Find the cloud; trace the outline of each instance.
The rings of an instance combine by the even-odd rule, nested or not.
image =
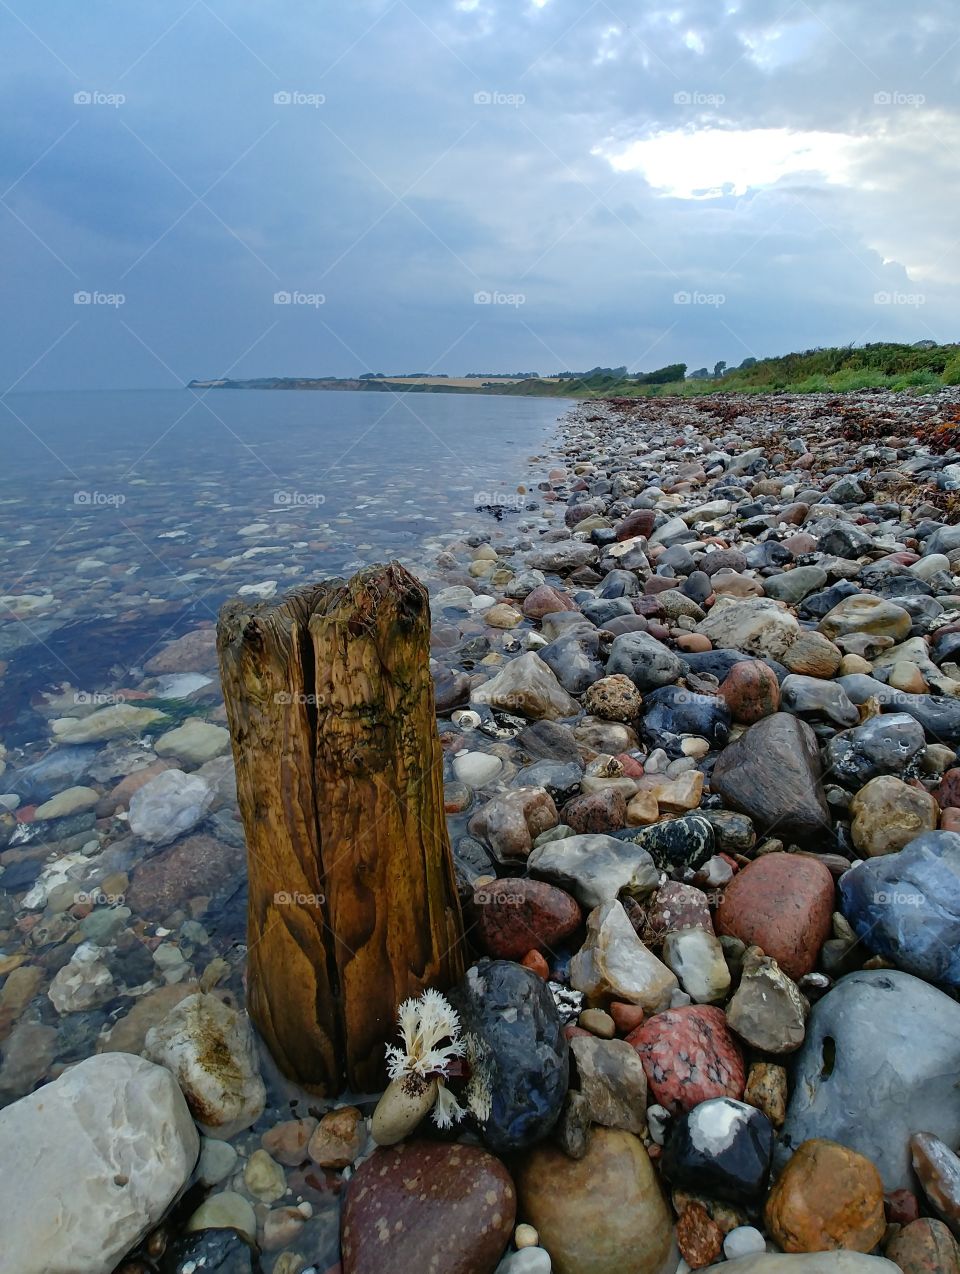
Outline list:
[[[337,7],[281,0],[267,12],[240,0],[145,0],[118,13],[94,9],[78,27],[71,0],[50,0],[22,24],[10,10],[0,12],[9,69],[0,84],[0,191],[7,189],[0,254],[7,290],[0,354],[2,385],[17,379],[78,318],[69,300],[76,285],[128,293],[124,314],[89,314],[28,374],[26,387],[171,383],[172,377],[122,328],[121,316],[178,376],[349,373],[364,369],[569,366],[679,361],[697,365],[837,340],[956,336],[954,291],[960,277],[956,224],[960,107],[954,76],[955,15],[950,0],[931,0],[919,15],[894,0],[808,0],[783,12],[765,0],[684,0],[641,6],[502,0],[361,0]],[[326,294],[324,310],[276,313],[271,298],[278,287]],[[472,296],[482,289],[525,294],[525,306],[476,308]],[[76,90],[124,93],[123,107],[75,106]],[[875,293],[923,291],[923,307],[877,307]],[[677,306],[675,293],[724,294],[720,306]]]

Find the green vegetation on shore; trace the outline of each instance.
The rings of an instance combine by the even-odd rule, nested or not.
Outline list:
[[[746,359],[740,367],[730,369],[718,362],[714,375],[695,374],[687,377],[683,363],[635,376],[620,376],[619,369],[597,370],[579,379],[565,378],[561,381],[528,380],[519,383],[487,390],[493,393],[586,398],[674,396],[687,397],[721,393],[763,394],[774,393],[852,392],[861,389],[878,389],[928,391],[947,385],[960,385],[960,345],[923,342],[914,345],[883,342],[865,345],[814,349],[765,359]]]

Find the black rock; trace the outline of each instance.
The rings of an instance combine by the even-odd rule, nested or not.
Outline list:
[[[951,632],[935,635],[933,645],[933,661],[939,665],[947,661],[956,661],[960,656],[960,632]]]
[[[0,890],[13,894],[25,893],[34,885],[43,865],[42,859],[31,860],[26,859],[10,864],[0,875]]]
[[[862,591],[856,584],[848,580],[841,580],[828,588],[809,595],[801,602],[798,608],[798,613],[804,618],[820,620],[841,601]]]
[[[569,1052],[559,1013],[548,986],[537,974],[512,961],[483,959],[470,969],[461,983],[449,995],[460,1014],[464,1030],[478,1037],[484,1057],[479,1064],[489,1090],[491,1102],[489,1117],[481,1124],[481,1135],[492,1151],[501,1154],[527,1148],[546,1136],[557,1122],[569,1085]]]
[[[786,546],[774,540],[767,540],[749,547],[745,553],[747,565],[750,569],[761,569],[767,567],[780,567],[792,561],[794,556]]]
[[[703,603],[713,590],[708,576],[702,570],[697,570],[689,574],[681,586],[681,592],[699,605]]]
[[[585,602],[581,605],[581,612],[592,623],[602,628],[606,623],[618,617],[631,615],[635,613],[631,602],[627,596],[621,595],[604,598],[594,597],[591,601]]]
[[[645,696],[643,708],[642,732],[653,746],[663,746],[663,735],[697,735],[707,739],[713,745],[724,745],[729,737],[731,714],[725,702],[717,696],[698,694],[687,689],[674,686],[664,686]]]
[[[261,1274],[262,1269],[257,1256],[257,1251],[237,1230],[226,1228],[201,1230],[181,1236],[168,1247],[160,1265],[160,1274],[191,1274],[201,1270],[206,1274]]]
[[[614,837],[640,846],[649,852],[657,868],[672,874],[681,873],[687,869],[695,870],[714,855],[716,841],[713,827],[706,817],[695,815],[686,815],[661,823],[639,828],[629,828],[613,833]]]
[[[597,596],[602,599],[624,598],[638,595],[640,588],[636,575],[631,571],[619,569],[613,569],[607,574],[597,590]]]
[[[913,772],[926,745],[923,726],[908,713],[890,713],[868,719],[861,725],[837,734],[828,742],[824,755],[824,769],[832,778],[853,789],[858,789],[875,777],[886,774],[902,777]]]
[[[704,554],[699,567],[710,577],[722,569],[728,569],[738,573],[743,572],[747,567],[747,562],[744,553],[737,549],[723,549]]]
[[[774,1132],[770,1121],[756,1108],[725,1096],[702,1102],[671,1124],[660,1163],[663,1174],[673,1185],[712,1197],[748,1203],[764,1192],[769,1174],[774,1144]]]
[[[695,569],[696,564],[690,550],[683,544],[675,544],[657,558],[657,574],[664,574],[687,575]],[[664,571],[660,568],[670,568]]]
[[[701,807],[698,811],[697,817],[703,817],[713,827],[717,850],[732,853],[744,853],[752,849],[756,842],[756,833],[751,820],[747,815],[721,809],[706,810]]]

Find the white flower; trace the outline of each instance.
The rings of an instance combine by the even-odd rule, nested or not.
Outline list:
[[[445,1076],[448,1072],[451,1059],[464,1055],[465,1046],[460,1037],[459,1016],[443,995],[433,989],[428,989],[417,999],[407,999],[398,1009],[398,1023],[403,1041],[403,1047],[387,1046],[386,1059],[390,1078],[395,1079],[404,1074],[414,1074],[424,1078],[431,1075]]]
[[[463,1120],[467,1112],[459,1103],[441,1079],[438,1086],[438,1095],[432,1113],[432,1117],[437,1127],[441,1129],[447,1129]]]

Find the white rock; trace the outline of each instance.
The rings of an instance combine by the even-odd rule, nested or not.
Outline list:
[[[732,1260],[757,1253],[763,1253],[767,1249],[763,1234],[753,1226],[738,1226],[728,1232],[723,1242],[723,1251],[728,1260]]]
[[[56,741],[64,743],[79,743],[104,741],[124,736],[135,736],[146,727],[164,719],[164,714],[154,709],[136,707],[131,704],[119,703],[102,708],[83,718],[71,717],[57,718],[51,721],[51,730]]]
[[[506,1256],[497,1267],[496,1274],[551,1274],[552,1267],[550,1255],[543,1247],[528,1247]]]
[[[188,775],[178,769],[170,769],[159,774],[134,793],[129,803],[129,826],[136,836],[158,846],[168,844],[195,826],[205,815],[213,800],[213,790],[205,779],[195,774]]]
[[[483,752],[461,752],[454,757],[453,766],[456,778],[472,788],[480,788],[495,779],[502,772],[503,762],[497,757]]]
[[[58,1013],[62,1014],[90,1009],[111,998],[114,988],[112,974],[100,958],[100,948],[90,943],[83,943],[77,949],[69,962],[59,970],[50,985],[48,996]]]
[[[156,740],[155,751],[159,757],[174,757],[179,760],[197,766],[224,755],[230,748],[230,731],[221,726],[194,718],[179,727],[165,733]]]
[[[708,1004],[723,999],[730,987],[730,974],[718,937],[704,929],[691,927],[669,932],[664,940],[662,959],[678,978],[685,992],[697,1003]]]
[[[278,580],[267,580],[259,583],[241,586],[237,591],[240,596],[247,596],[256,598],[260,600],[266,600],[273,596],[276,592],[278,585]]]
[[[210,1136],[228,1138],[254,1123],[264,1109],[265,1093],[253,1032],[247,1015],[236,1011],[211,994],[198,993],[184,999],[146,1035],[144,1055],[166,1067],[174,1074],[201,1129]]]
[[[83,1060],[54,1082],[0,1110],[0,1268],[7,1274],[109,1274],[128,1251],[156,1225],[191,1174],[199,1148],[199,1138],[182,1095],[166,1070],[129,1053],[106,1053]]]
[[[81,786],[76,786],[64,790],[36,808],[34,818],[38,820],[57,819],[93,808],[99,802],[100,794],[92,788]]]

